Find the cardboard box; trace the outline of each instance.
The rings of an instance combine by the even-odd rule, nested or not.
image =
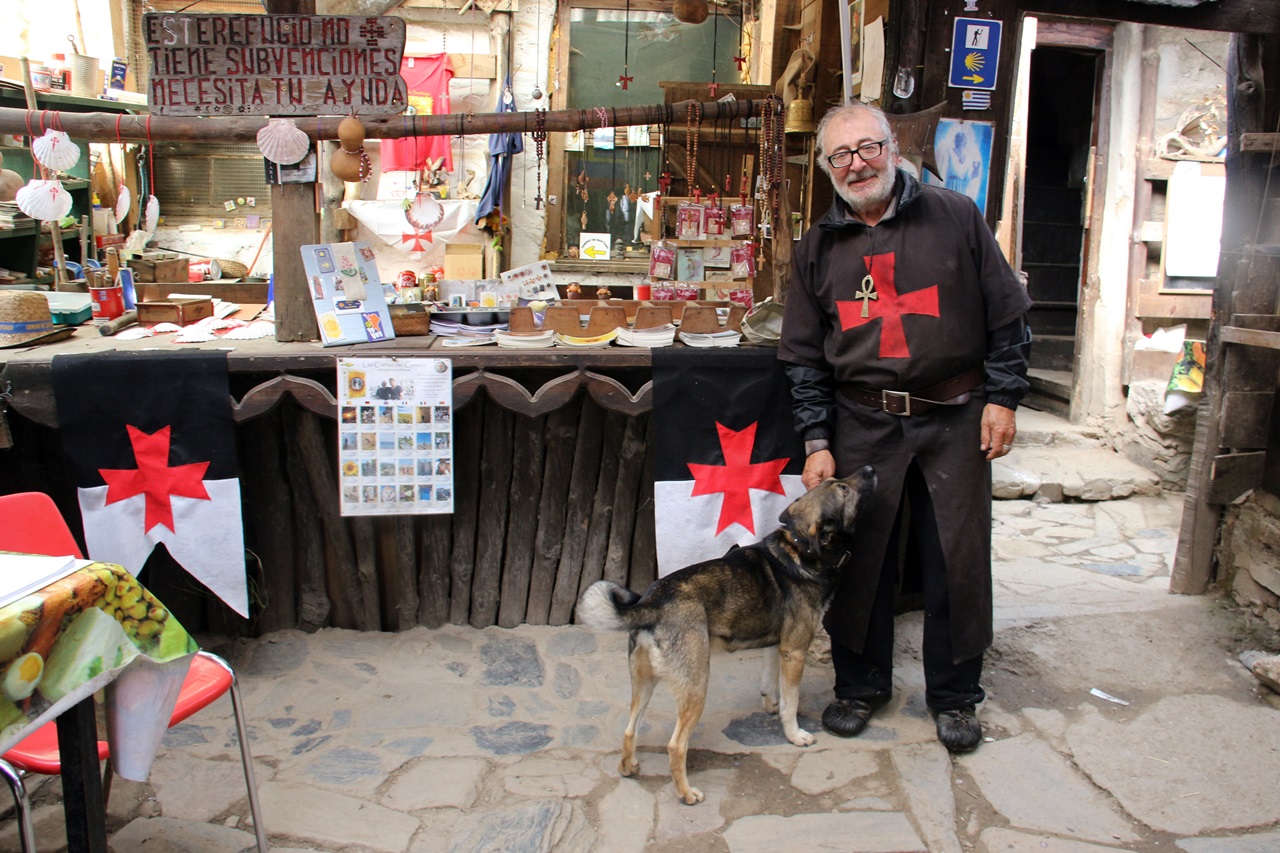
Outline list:
[[[186,325],[213,315],[213,302],[211,298],[203,297],[176,297],[165,301],[142,302],[137,304],[138,322],[143,325],[165,322]]]
[[[190,263],[188,258],[168,258],[160,259],[144,256],[128,260],[127,265],[134,273],[135,282],[187,282],[189,278],[189,267]]]
[[[480,244],[452,243],[446,245],[444,265],[445,279],[454,280],[476,280],[484,278],[483,271],[483,263],[484,247]]]

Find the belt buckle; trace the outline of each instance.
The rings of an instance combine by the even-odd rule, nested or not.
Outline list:
[[[882,409],[887,413],[897,416],[907,417],[911,415],[911,397],[909,392],[882,390],[881,395],[881,399]],[[903,411],[895,411],[890,408],[890,399],[897,399],[902,401]]]

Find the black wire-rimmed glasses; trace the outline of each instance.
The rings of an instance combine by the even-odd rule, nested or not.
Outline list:
[[[879,157],[888,139],[867,143],[856,148],[838,151],[826,158],[831,168],[846,168],[852,164],[855,153],[866,163]]]

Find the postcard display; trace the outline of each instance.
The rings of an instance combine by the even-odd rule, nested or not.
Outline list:
[[[322,344],[328,346],[384,341],[395,337],[373,251],[367,243],[334,243],[300,246],[310,299],[318,322]]]
[[[343,516],[370,515],[436,514],[453,512],[453,442],[452,369],[450,359],[419,357],[338,358],[340,508]]]

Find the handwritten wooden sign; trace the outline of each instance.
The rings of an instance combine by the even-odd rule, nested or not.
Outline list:
[[[144,16],[144,36],[149,57],[148,106],[151,114],[168,116],[400,114],[407,106],[407,85],[399,74],[406,36],[405,20],[395,17],[355,17],[304,15],[213,15],[150,13]]]

